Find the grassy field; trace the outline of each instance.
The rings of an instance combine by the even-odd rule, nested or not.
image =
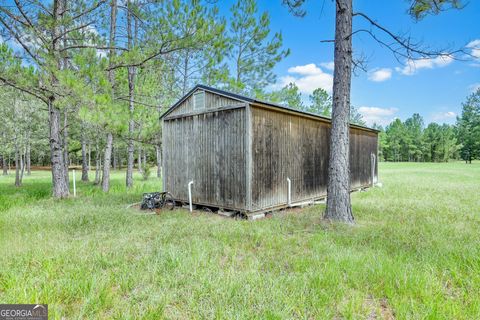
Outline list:
[[[13,176],[0,178],[0,303],[48,303],[51,318],[85,319],[106,318],[129,319],[245,318],[278,319],[296,318],[329,319],[478,319],[480,315],[480,163],[416,164],[381,164],[380,175],[383,187],[351,195],[357,223],[354,227],[323,223],[320,218],[324,207],[320,206],[276,214],[271,218],[253,222],[228,219],[205,213],[190,214],[182,209],[155,215],[144,215],[125,207],[130,203],[139,201],[141,192],[160,189],[160,180],[153,178],[145,183],[137,177],[135,189],[126,192],[123,186],[124,173],[114,173],[112,191],[107,196],[90,184],[78,183],[79,198],[60,201],[50,199],[50,177],[48,172],[35,172],[24,180],[24,188],[13,188]]]

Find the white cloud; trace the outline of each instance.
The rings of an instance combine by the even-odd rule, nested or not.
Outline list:
[[[288,69],[288,72],[291,73],[302,75],[314,75],[322,72],[320,68],[315,65],[316,64],[311,63],[311,64],[304,65],[302,66],[298,66],[292,67]]]
[[[480,39],[476,39],[467,44],[467,48],[471,49],[471,50],[470,54],[474,57],[478,59],[480,59]]]
[[[363,118],[368,125],[373,125],[374,123],[380,125],[385,126],[391,123],[395,119],[394,115],[399,110],[396,108],[389,108],[371,107],[363,106],[358,108],[358,111],[362,114]]]
[[[334,69],[334,62],[332,61],[330,62],[326,62],[320,63],[320,67],[321,66],[326,69],[329,70],[333,71]]]
[[[298,87],[301,93],[307,94],[311,94],[314,90],[318,88],[322,88],[329,92],[333,91],[332,90],[333,84],[333,77],[331,74],[323,72],[321,68],[316,65],[313,63],[299,66],[295,66],[288,69],[288,73],[291,74],[279,78],[279,82],[273,86],[276,89],[282,88],[290,83],[295,83]]]
[[[473,93],[480,89],[480,83],[475,83],[471,85],[470,84],[469,88],[472,93]]]
[[[404,75],[412,75],[417,73],[421,69],[431,69],[439,67],[444,67],[450,64],[454,60],[452,56],[441,56],[434,58],[425,58],[414,60],[410,59],[406,61],[405,66],[402,68],[399,67],[395,68],[396,71]]]
[[[444,112],[437,112],[432,114],[432,120],[436,122],[444,121],[448,121],[456,118],[457,114],[455,112],[451,111],[446,111]]]
[[[369,72],[368,79],[375,82],[382,82],[387,80],[391,78],[392,76],[392,69],[386,68],[378,68],[380,69],[375,69]]]

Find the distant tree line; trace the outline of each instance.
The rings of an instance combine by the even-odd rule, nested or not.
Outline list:
[[[462,114],[458,117],[455,125],[431,123],[426,126],[423,118],[417,112],[403,122],[397,118],[384,128],[374,123],[373,128],[380,130],[379,139],[379,157],[383,161],[439,162],[446,162],[450,160],[458,160],[462,159],[468,162],[480,158],[480,89],[468,96],[463,105]],[[332,107],[332,99],[330,95],[325,89],[319,88],[315,89],[305,103],[299,88],[293,82],[282,88],[263,95],[263,99],[281,104],[299,110],[317,114],[327,117],[331,117]],[[351,106],[350,115],[350,122],[356,124],[365,126],[366,124],[362,116],[355,107]]]
[[[331,118],[332,112],[332,97],[324,88],[317,88],[308,96],[309,103],[303,103],[302,95],[298,87],[295,83],[289,83],[289,84],[278,90],[266,93],[261,97],[266,100],[284,105],[292,108],[311,113],[314,113],[322,116]],[[365,126],[367,125],[362,116],[354,106],[350,106],[350,122],[358,125]]]
[[[417,113],[403,122],[397,118],[384,128],[374,124],[375,128],[380,130],[379,153],[379,157],[385,161],[441,162],[446,162],[450,160],[457,160],[461,159],[469,163],[473,160],[480,159],[480,90],[471,94],[462,105],[462,114],[458,117],[455,125],[431,123],[425,127],[423,118]]]

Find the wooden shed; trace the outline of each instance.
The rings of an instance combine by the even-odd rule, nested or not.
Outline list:
[[[201,85],[199,84],[162,115],[163,145],[163,189],[173,194],[176,201],[189,202],[188,184],[192,181],[191,190],[193,204],[238,211],[250,215],[326,198],[327,191],[330,123],[328,118]],[[352,190],[370,186],[375,182],[378,168],[377,157],[378,130],[351,124],[350,129],[350,172]]]

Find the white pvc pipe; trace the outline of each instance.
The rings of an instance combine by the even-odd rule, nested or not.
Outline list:
[[[73,178],[73,194],[75,198],[76,196],[76,186],[75,171],[73,168],[72,172]]]
[[[371,167],[372,183],[372,187],[374,187],[376,181],[375,180],[375,172],[376,158],[375,154],[372,153],[371,156]]]
[[[291,182],[290,178],[287,177],[287,183],[288,189],[287,202],[288,206],[291,206]]]
[[[188,187],[189,203],[189,211],[191,212],[193,211],[192,202],[192,196],[191,187],[194,182],[193,180],[188,183]]]

